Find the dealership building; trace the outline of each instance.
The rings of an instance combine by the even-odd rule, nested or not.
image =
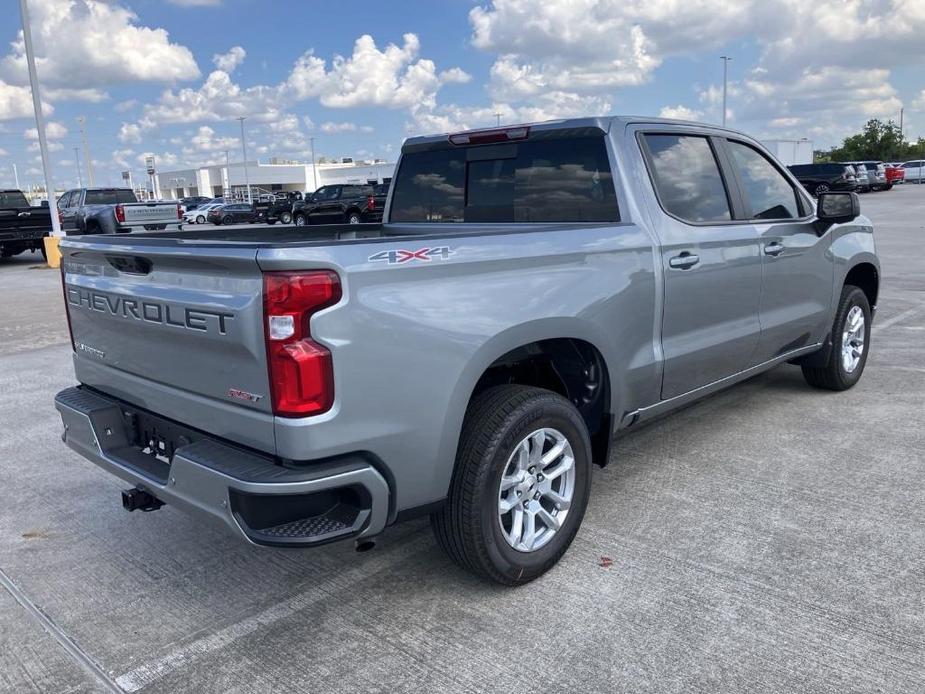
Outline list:
[[[212,197],[225,196],[245,199],[248,181],[254,198],[260,194],[294,191],[313,192],[322,185],[350,183],[389,183],[396,165],[382,160],[366,161],[354,161],[346,158],[340,162],[305,163],[272,158],[266,162],[231,163],[227,165],[215,165],[181,170],[157,172],[153,177],[156,190],[156,197],[167,200],[199,195]]]

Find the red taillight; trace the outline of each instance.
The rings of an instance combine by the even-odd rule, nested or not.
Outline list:
[[[374,211],[376,207],[376,204],[375,197],[371,196],[369,196],[367,200],[367,206],[366,206],[368,211]]]
[[[455,145],[483,144],[507,142],[527,139],[530,130],[529,126],[516,126],[516,127],[458,133],[449,135],[449,141]]]
[[[69,331],[70,339],[72,347],[72,351],[76,351],[70,314],[66,283],[65,263],[62,260],[60,267],[60,272],[64,304],[66,317]]]
[[[177,208],[177,218],[182,220],[183,212],[180,205],[178,203]]]
[[[115,214],[116,218],[119,223],[125,223],[125,212],[123,204],[117,204],[115,207]]]
[[[314,313],[337,302],[343,296],[338,275],[331,271],[306,272],[272,272],[264,274],[264,325],[273,411],[277,416],[298,417],[320,414],[330,409],[334,399],[334,389],[332,357],[328,349],[311,339],[310,320]]]

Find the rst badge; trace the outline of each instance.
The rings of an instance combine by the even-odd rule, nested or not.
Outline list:
[[[426,247],[414,251],[402,249],[382,251],[373,255],[369,256],[368,261],[373,262],[385,261],[389,264],[402,264],[412,262],[429,262],[434,259],[439,260],[444,260],[456,253],[447,246],[430,248]]]

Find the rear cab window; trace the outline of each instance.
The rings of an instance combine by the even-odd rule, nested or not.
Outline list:
[[[515,222],[618,222],[619,214],[615,189],[603,135],[574,137],[550,136],[511,143],[459,146],[405,153],[394,181],[390,217],[391,222],[451,223],[472,222],[492,223]]]
[[[124,189],[113,189],[109,190],[86,190],[84,204],[87,205],[103,205],[125,203],[136,203],[137,199],[131,190]]]

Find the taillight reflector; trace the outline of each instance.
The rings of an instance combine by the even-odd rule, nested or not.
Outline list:
[[[272,404],[275,415],[286,417],[300,417],[319,414],[331,409],[334,399],[334,389],[332,357],[328,349],[311,339],[310,320],[314,313],[339,301],[342,291],[338,275],[331,271],[307,272],[270,272],[264,274],[264,326]]]

